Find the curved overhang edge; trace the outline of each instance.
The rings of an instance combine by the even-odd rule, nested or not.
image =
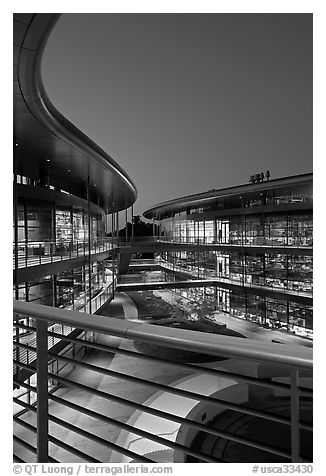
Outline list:
[[[58,111],[46,94],[41,75],[41,64],[44,51],[46,44],[51,33],[61,14],[34,14],[22,43],[19,58],[17,72],[20,91],[23,99],[30,112],[41,125],[60,140],[80,151],[85,156],[91,161],[104,170],[115,176],[119,183],[119,186],[124,186],[128,192],[129,199],[123,206],[119,206],[113,211],[118,211],[126,208],[134,203],[137,197],[137,190],[135,185],[131,179],[118,163],[85,134],[75,126]]]
[[[312,182],[313,174],[311,173],[307,173],[298,175],[280,178],[254,184],[250,183],[237,186],[229,187],[217,190],[195,194],[166,201],[156,205],[143,212],[143,216],[147,219],[153,219],[162,214],[175,211],[184,210],[190,206],[197,204],[199,202],[204,202],[207,204],[214,201],[219,198],[223,198],[241,194],[242,193],[266,190],[289,185]]]

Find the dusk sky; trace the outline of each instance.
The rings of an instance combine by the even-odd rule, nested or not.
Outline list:
[[[64,14],[54,28],[45,51],[42,70],[44,83],[50,99],[60,112],[98,144],[121,165],[139,190],[134,212],[139,214],[159,202],[211,189],[247,183],[250,175],[270,169],[271,178],[312,172],[312,15],[308,14]]]

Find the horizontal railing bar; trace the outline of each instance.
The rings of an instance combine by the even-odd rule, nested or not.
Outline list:
[[[151,356],[109,346],[76,338],[72,338],[52,331],[48,331],[49,335],[72,343],[76,343],[108,353],[117,353],[129,356],[135,358],[153,362],[159,362],[174,368],[177,366],[182,369],[190,371],[198,370],[204,373],[209,374],[214,376],[218,375],[232,378],[238,381],[242,381],[246,383],[250,383],[254,385],[272,388],[288,390],[290,391],[290,384],[267,381],[268,380],[257,380],[256,378],[248,376],[244,376],[230,372],[198,366],[199,365],[171,361]],[[36,331],[36,328],[29,326],[20,325],[15,325],[15,327]],[[20,346],[20,343],[13,342],[14,345]],[[306,390],[302,388],[302,392]],[[309,393],[310,395],[310,389],[308,389]]]
[[[242,406],[231,402],[184,390],[175,388],[159,383],[146,381],[140,378],[105,369],[82,362],[63,356],[53,354],[49,352],[49,355],[59,359],[87,369],[93,371],[116,378],[134,382],[171,393],[185,398],[189,398],[198,401],[202,401],[231,410],[260,418],[265,419],[287,425],[291,425],[291,419],[269,413],[264,411]],[[308,422],[299,421],[299,427],[312,432],[313,428]],[[14,360],[15,365],[26,367],[27,366]],[[91,387],[86,387],[90,393],[93,389]],[[24,348],[29,346],[22,344]]]
[[[75,387],[105,399],[119,404],[126,405],[146,413],[148,413],[158,417],[173,421],[177,423],[183,424],[188,421],[183,418],[168,413],[161,410],[159,410],[116,396],[88,387],[83,384],[49,373],[48,375],[53,379],[66,384],[71,387]],[[251,446],[291,459],[291,454],[266,445],[263,445],[245,438],[237,437],[225,431],[219,431],[217,436],[249,446]],[[28,367],[25,363],[20,365],[25,368]]]
[[[126,456],[131,457],[137,461],[151,463],[156,462],[143,456],[141,456],[129,450],[119,446],[87,431],[81,428],[64,421],[58,418],[53,415],[49,414],[49,420],[53,421],[54,423],[89,439],[95,442],[113,450],[126,455]],[[21,402],[18,398],[13,398],[14,402],[35,413],[37,412],[36,408],[24,402]]]
[[[100,420],[112,425],[117,426],[122,429],[138,435],[144,438],[174,449],[176,449],[201,459],[208,462],[222,462],[222,460],[216,458],[212,458],[208,455],[201,453],[174,442],[161,437],[154,434],[111,418],[105,416],[97,412],[85,408],[56,396],[52,395],[50,398],[58,403],[69,407],[78,412],[82,412],[87,415],[98,420]]]
[[[54,444],[75,455],[88,462],[101,463],[101,461],[94,458],[79,450],[78,449],[67,444],[62,441],[51,435],[48,435],[49,441]],[[37,428],[15,416],[14,415],[13,419],[17,424],[22,426],[34,433],[36,434],[37,432]],[[59,462],[55,460],[53,461],[50,462]],[[50,456],[49,459],[50,461]]]
[[[83,362],[63,356],[58,355],[48,352],[48,355],[63,361],[68,362],[91,371],[114,377],[115,378],[137,383],[143,385],[183,397],[205,402],[222,407],[227,409],[261,418],[288,425],[291,425],[291,419],[271,414],[267,412],[246,407],[230,402],[185,390],[179,389],[155,382],[149,381],[129,375],[123,374],[119,372],[99,367]],[[23,345],[24,349],[29,346]]]
[[[62,336],[62,339],[74,343],[82,344],[82,345],[109,353],[116,353],[147,361],[163,363],[165,365],[173,367],[173,368],[178,367],[192,372],[192,371],[197,370],[210,375],[215,376],[229,377],[239,381],[269,388],[273,388],[285,390],[290,390],[290,384],[278,382],[274,382],[264,379],[258,380],[256,377],[244,376],[230,372],[217,369],[213,369],[199,366],[194,364],[189,364],[180,362],[176,362],[155,357],[126,350],[92,342],[76,338],[72,338],[68,336]],[[298,387],[302,394],[313,395],[313,390],[305,387]],[[59,337],[61,335],[49,330],[48,334],[55,337]]]
[[[299,368],[312,369],[312,349],[303,347],[286,346],[274,343],[258,342],[252,339],[241,339],[229,336],[204,333],[197,331],[155,326],[149,324],[94,315],[82,314],[76,311],[68,311],[48,306],[20,301],[14,301],[13,307],[15,313],[25,314],[47,321],[52,321],[69,325],[75,328],[92,330],[119,337],[134,339],[149,343],[212,355],[240,358],[244,360],[282,365],[292,368]]]
[[[102,368],[66,357],[48,352],[48,355],[56,359],[68,362],[91,371],[93,371],[120,379],[137,383],[160,390],[166,391],[173,394],[199,401],[204,401],[208,403],[239,412],[266,419],[291,426],[291,419],[270,414],[270,413],[241,406],[237,404],[214,398],[201,394],[197,394],[193,392],[171,387],[160,383],[147,381],[141,378]],[[29,349],[30,347],[24,344],[19,344],[18,346],[25,349]]]
[[[33,446],[28,443],[15,435],[13,435],[13,440],[17,443],[30,451],[35,454],[37,453],[37,449]],[[48,458],[48,462],[51,463],[59,463],[57,460],[49,456]]]
[[[76,338],[72,338],[67,336],[63,336],[62,339],[70,342],[77,343],[99,350],[109,353],[116,353],[156,363],[158,362],[174,368],[176,367],[193,372],[195,370],[214,376],[230,377],[229,378],[259,386],[284,390],[290,390],[290,384],[278,382],[273,382],[265,379],[259,380],[255,377],[245,376],[222,370],[203,367],[197,365],[171,361],[127,350],[96,343]],[[298,388],[302,394],[313,395],[313,390],[306,387],[298,387]],[[56,337],[61,335],[54,332],[50,331],[47,333]]]
[[[36,455],[37,451],[36,447],[33,446],[28,443],[15,435],[13,435],[13,439],[20,445],[31,452]]]
[[[165,411],[155,410],[155,412],[149,412],[160,418],[166,417],[165,418],[181,424],[186,424],[206,433],[212,434],[212,435],[231,440],[243,444],[247,444],[247,445],[257,447],[257,443],[253,441],[252,445],[245,443],[252,440],[245,440],[226,432],[222,432],[195,421],[188,420],[174,415],[170,415],[164,412]],[[53,400],[75,409],[79,412],[89,414],[96,413],[91,410],[88,410],[73,403],[65,400],[61,398],[54,395],[48,397]],[[22,386],[36,393],[36,387],[32,387],[30,384],[23,383]],[[93,417],[95,418],[107,420],[111,420],[110,418],[98,413]],[[114,421],[109,422],[116,426],[123,426],[118,422]],[[258,448],[268,451],[265,447],[263,449],[261,444]],[[305,424],[302,424],[302,428],[305,429]]]

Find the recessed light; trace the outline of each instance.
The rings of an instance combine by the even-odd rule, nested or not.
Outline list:
[[[71,170],[69,169],[66,170],[69,172],[71,172]]]
[[[20,145],[17,143],[14,145],[17,147]]]
[[[47,162],[50,162],[50,159],[46,159]]]

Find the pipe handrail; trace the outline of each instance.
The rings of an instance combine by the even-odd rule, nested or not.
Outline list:
[[[152,344],[181,349],[189,351],[217,356],[224,356],[269,364],[286,366],[291,368],[312,370],[313,354],[312,349],[301,346],[277,344],[277,343],[258,342],[252,339],[241,339],[229,336],[203,333],[196,331],[154,326],[145,323],[105,317],[98,315],[82,314],[76,311],[68,311],[43,305],[19,301],[14,301],[13,307],[14,313],[32,316],[44,321],[55,322],[77,328],[86,329],[124,338],[141,341]]]

